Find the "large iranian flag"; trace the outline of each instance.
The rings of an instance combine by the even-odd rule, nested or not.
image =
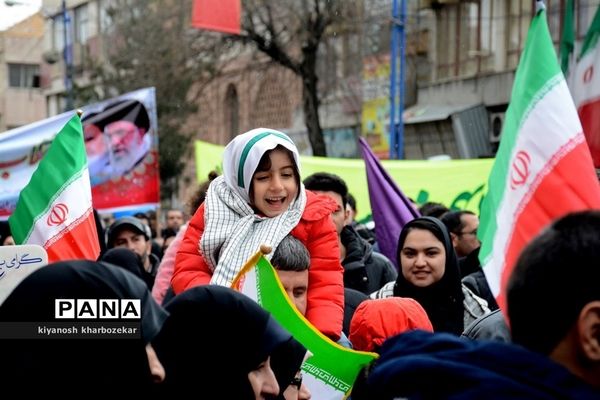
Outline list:
[[[570,80],[574,102],[578,111],[588,145],[590,149],[595,167],[600,168],[600,45],[598,40],[600,36],[600,7],[596,12],[595,16],[583,42],[581,53]]]
[[[56,136],[28,183],[21,192],[14,212],[9,219],[11,231],[17,244],[35,244],[43,246],[47,252],[49,262],[72,259],[82,259],[97,260],[100,250],[92,207],[90,182],[81,121],[78,115],[74,115]]]
[[[501,308],[505,309],[505,288],[518,256],[525,245],[553,220],[570,212],[600,207],[600,188],[593,166],[592,161],[572,99],[557,60],[547,25],[546,13],[542,6],[533,19],[529,31],[525,47],[517,69],[500,145],[489,179],[488,192],[483,201],[478,235],[482,245],[479,257],[490,286]]]

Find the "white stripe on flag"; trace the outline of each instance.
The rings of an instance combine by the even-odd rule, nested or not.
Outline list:
[[[583,105],[591,102],[600,98],[600,70],[597,69],[600,64],[600,49],[598,49],[598,44],[594,49],[590,51],[582,58],[578,62],[573,73],[573,80],[571,84],[573,88],[572,94],[575,105],[578,109]]]
[[[54,241],[55,236],[59,235],[70,225],[80,220],[82,216],[86,215],[89,211],[91,203],[91,192],[89,176],[87,167],[85,168],[79,177],[73,181],[55,198],[46,211],[37,218],[29,237],[24,241],[29,244],[37,244],[43,246]],[[49,221],[49,217],[52,212],[54,207],[59,203],[65,205],[68,210],[64,222],[58,225],[52,225]]]
[[[251,298],[260,304],[258,289],[257,278],[256,273],[256,269],[257,268],[253,267],[243,275],[243,280],[241,284],[240,292]]]

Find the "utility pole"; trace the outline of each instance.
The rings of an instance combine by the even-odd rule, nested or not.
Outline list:
[[[393,0],[392,13],[392,35],[390,57],[391,55],[390,66],[391,70],[390,75],[390,116],[389,133],[390,141],[389,145],[390,159],[402,159],[404,154],[404,135],[403,116],[404,106],[405,44],[406,0],[401,0],[400,10],[399,11],[398,0]],[[400,58],[400,70],[399,76],[397,79],[397,63],[398,55]],[[396,114],[397,112],[399,121],[396,125]],[[396,97],[398,97],[398,105],[396,109]]]
[[[70,16],[66,4],[66,0],[62,0],[63,37],[64,45],[63,54],[65,69],[65,77],[64,81],[66,96],[65,111],[73,110],[74,107],[73,102],[73,66],[72,47],[69,39],[71,35],[69,34],[70,22]]]

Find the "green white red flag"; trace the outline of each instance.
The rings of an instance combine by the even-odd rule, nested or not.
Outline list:
[[[588,145],[590,149],[595,167],[600,169],[600,50],[600,44],[598,39],[600,38],[600,9],[599,7],[583,42],[581,53],[570,77],[570,84],[575,105],[578,111]]]
[[[361,368],[376,358],[378,354],[358,351],[345,348],[335,343],[318,331],[297,309],[286,294],[275,270],[261,252],[257,252],[254,256],[250,258],[232,283],[232,288],[241,292],[258,302],[261,306],[272,314],[275,319],[312,353],[311,357],[302,364],[303,381],[310,391],[313,399],[330,400],[340,400],[346,398],[352,387]]]
[[[48,262],[73,259],[83,259],[96,260],[100,252],[99,244],[92,206],[92,200],[85,145],[84,145],[82,124],[78,115],[74,115],[56,136],[28,183],[21,192],[14,212],[9,219],[11,231],[17,244],[36,244],[45,248],[48,255]]]
[[[517,69],[500,145],[489,179],[488,190],[482,205],[478,235],[482,243],[479,258],[491,288],[501,308],[505,309],[505,287],[518,257],[524,246],[553,220],[573,211],[600,208],[600,188],[578,116],[568,88],[558,63],[546,20],[546,13],[542,4],[532,21],[524,50]]]

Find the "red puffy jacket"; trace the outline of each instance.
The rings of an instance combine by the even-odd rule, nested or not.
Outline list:
[[[343,269],[339,257],[340,252],[336,230],[330,215],[338,207],[332,199],[307,191],[307,202],[301,219],[297,226],[290,233],[303,243],[309,251],[311,262],[309,270],[309,285],[307,293],[308,300],[306,318],[321,332],[336,342],[339,338],[342,330],[344,295],[343,284]],[[205,227],[204,218],[204,203],[196,211],[190,222],[176,257],[174,272],[170,282],[176,294],[189,288],[210,283],[212,272],[201,253],[199,243]]]

